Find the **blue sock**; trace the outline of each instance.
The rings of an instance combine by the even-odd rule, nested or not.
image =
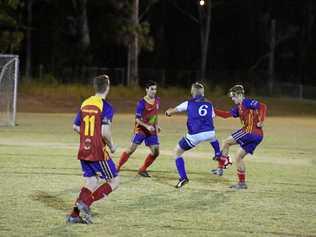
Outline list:
[[[178,157],[176,160],[176,165],[178,172],[179,175],[181,180],[183,179],[187,179],[186,171],[185,170],[185,166],[184,159],[182,157]]]
[[[218,157],[222,155],[222,153],[221,153],[219,144],[218,140],[214,140],[216,141],[211,142],[211,144],[214,150],[215,154],[215,156],[217,156]]]

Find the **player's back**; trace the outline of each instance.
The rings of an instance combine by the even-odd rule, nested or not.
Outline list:
[[[102,122],[102,113],[104,105],[104,102],[101,96],[92,96],[87,99],[82,103],[80,111],[80,145],[78,155],[78,159],[82,160],[95,161],[104,160],[108,155],[105,150],[105,144],[103,141],[101,130]]]
[[[213,118],[215,116],[212,103],[203,97],[196,97],[188,101],[187,115],[188,117],[187,125],[189,134],[194,134],[202,132],[211,131],[215,130],[214,129]]]

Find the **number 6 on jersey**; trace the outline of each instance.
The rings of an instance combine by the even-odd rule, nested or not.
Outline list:
[[[198,111],[199,115],[203,117],[207,115],[207,111],[208,105],[203,105],[199,107]]]

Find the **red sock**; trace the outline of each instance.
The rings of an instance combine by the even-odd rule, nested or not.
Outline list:
[[[245,180],[246,172],[238,169],[237,172],[238,177],[239,179],[240,184],[241,183],[245,182]]]
[[[89,207],[90,207],[94,200],[93,199],[92,192],[88,189],[84,187],[82,187],[81,191],[78,198],[78,201],[81,201]]]
[[[94,201],[100,200],[101,199],[108,195],[112,192],[112,189],[110,185],[111,184],[105,183],[103,184],[99,187],[97,189],[93,194],[93,197]]]
[[[129,155],[125,152],[124,151],[121,155],[119,162],[117,166],[117,170],[119,171],[122,166],[126,163],[129,157]]]
[[[228,158],[228,156],[222,155],[219,160],[218,163],[218,168],[223,169],[226,161]]]
[[[146,171],[149,166],[154,162],[155,158],[152,154],[149,154],[146,158],[143,165],[143,166],[138,170],[142,172]]]

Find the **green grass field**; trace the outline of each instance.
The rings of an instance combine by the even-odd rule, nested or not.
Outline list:
[[[173,187],[178,180],[172,155],[174,146],[185,131],[185,117],[179,116],[168,119],[161,116],[160,121],[162,129],[161,138],[161,156],[151,168],[152,179],[137,178],[136,172],[148,151],[143,145],[129,161],[121,173],[121,184],[118,190],[112,194],[107,201],[100,201],[93,206],[94,225],[65,225],[65,217],[69,212],[83,182],[79,163],[76,159],[78,136],[72,132],[72,114],[57,114],[18,113],[18,126],[14,128],[1,128],[0,147],[0,236],[159,236],[316,236],[316,117],[272,117],[268,118],[265,125],[265,140],[258,148],[254,156],[246,158],[248,185],[248,190],[232,191],[227,187],[236,181],[234,164],[222,177],[212,176],[208,171],[217,164],[209,159],[213,152],[208,144],[204,144],[185,155],[190,182],[181,192]],[[116,162],[121,150],[129,144],[133,123],[133,115],[117,115],[114,121],[114,139],[121,147],[113,157]],[[220,140],[226,137],[234,129],[240,126],[239,120],[226,120],[216,119],[217,135]]]

